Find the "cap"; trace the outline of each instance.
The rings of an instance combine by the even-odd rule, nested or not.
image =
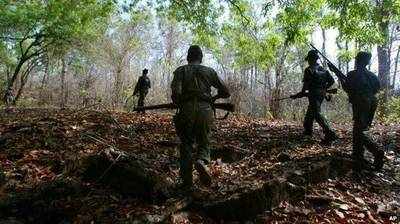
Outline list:
[[[319,56],[318,51],[314,50],[310,50],[307,55],[305,59],[305,60],[312,59],[319,59]]]

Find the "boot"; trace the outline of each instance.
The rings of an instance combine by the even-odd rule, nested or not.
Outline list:
[[[196,167],[195,168],[199,174],[200,182],[206,186],[212,185],[211,184],[211,176],[208,168],[202,160],[197,160],[194,167]]]
[[[320,142],[324,145],[330,145],[335,141],[339,139],[339,137],[334,133],[329,133],[331,134],[326,134],[324,139]]]

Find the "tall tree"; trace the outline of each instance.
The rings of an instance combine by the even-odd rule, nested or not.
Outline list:
[[[0,39],[2,43],[10,47],[13,57],[16,58],[16,62],[7,84],[8,88],[13,88],[16,81],[22,70],[29,62],[34,60],[50,50],[63,50],[70,46],[78,43],[80,39],[90,39],[92,34],[96,32],[96,24],[107,18],[112,9],[112,1],[106,0],[50,0],[46,1],[36,0],[23,0],[19,1],[3,0],[0,3]]]
[[[333,25],[338,28],[346,40],[354,40],[361,48],[370,47],[376,44],[377,46],[379,68],[378,69],[378,75],[385,93],[384,102],[386,102],[388,96],[388,92],[390,88],[390,54],[389,50],[390,46],[390,34],[389,25],[400,20],[400,2],[396,0],[379,0],[371,1],[369,0],[353,1],[327,0],[331,9],[335,11],[336,15],[336,18]]]

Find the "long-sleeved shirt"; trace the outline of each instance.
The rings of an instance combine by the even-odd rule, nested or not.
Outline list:
[[[373,73],[369,71],[365,68],[361,69],[359,69],[351,71],[346,75],[347,79],[346,79],[344,87],[349,96],[349,98],[350,102],[354,102],[355,99],[374,97],[379,92],[380,88],[380,82],[377,76]]]
[[[230,94],[228,89],[224,83],[218,76],[215,70],[209,67],[198,64],[189,64],[180,67],[175,70],[173,80],[171,85],[172,93],[171,97],[174,103],[181,105],[187,102],[191,101],[196,100],[201,103],[209,104],[212,98],[211,93],[211,87],[217,88],[219,98],[228,98]]]
[[[325,90],[329,88],[334,84],[334,80],[330,73],[328,71],[318,64],[315,64],[317,65],[307,67],[304,72],[303,85],[303,92],[307,91],[307,90],[312,94],[316,93],[317,94],[321,92],[321,90]]]

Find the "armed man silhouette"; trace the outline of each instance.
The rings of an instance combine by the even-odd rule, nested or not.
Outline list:
[[[173,80],[171,85],[172,93],[171,99],[178,107],[178,111],[174,118],[174,122],[177,133],[181,141],[180,150],[180,176],[182,180],[182,187],[184,191],[191,191],[193,184],[193,176],[192,172],[193,166],[193,157],[195,161],[194,166],[198,172],[201,182],[205,185],[210,185],[212,180],[207,165],[210,161],[210,151],[209,146],[210,130],[213,125],[213,109],[211,105],[219,98],[226,98],[230,97],[229,91],[214,69],[201,65],[203,57],[202,49],[198,46],[194,45],[189,48],[187,56],[187,60],[188,64],[180,67],[175,70]],[[216,96],[212,97],[211,92],[211,87],[217,88],[218,92]],[[193,156],[194,152],[193,144],[197,143],[197,155]]]
[[[304,123],[304,136],[312,136],[313,132],[313,127],[314,119],[322,128],[325,136],[322,143],[329,144],[334,141],[338,139],[337,135],[331,128],[325,118],[321,113],[321,105],[324,100],[326,95],[326,91],[334,84],[334,80],[328,71],[318,64],[319,56],[317,51],[311,49],[305,59],[308,61],[309,66],[305,69],[304,73],[303,82],[303,87],[300,93],[291,96],[292,99],[303,97],[305,95],[307,95],[309,103],[307,111],[305,116]]]
[[[374,73],[370,72],[367,67],[370,63],[372,55],[368,52],[359,52],[355,59],[355,70],[351,71],[346,75],[345,75],[338,69],[332,63],[328,62],[329,69],[337,75],[342,84],[343,88],[348,94],[350,103],[352,104],[353,116],[353,150],[352,155],[354,162],[354,167],[355,171],[359,171],[363,169],[365,164],[367,164],[364,158],[364,154],[365,148],[374,155],[374,166],[376,170],[382,169],[384,162],[384,153],[373,140],[369,134],[368,131],[372,124],[377,107],[378,101],[376,95],[380,89],[380,84],[378,78]]]
[[[139,95],[139,97],[137,105],[138,108],[144,106],[144,102],[149,90],[151,87],[151,82],[148,76],[147,77],[148,71],[149,70],[145,69],[142,72],[142,76],[140,76],[136,84],[133,95],[135,95],[133,96]],[[144,109],[138,112],[145,113]]]

